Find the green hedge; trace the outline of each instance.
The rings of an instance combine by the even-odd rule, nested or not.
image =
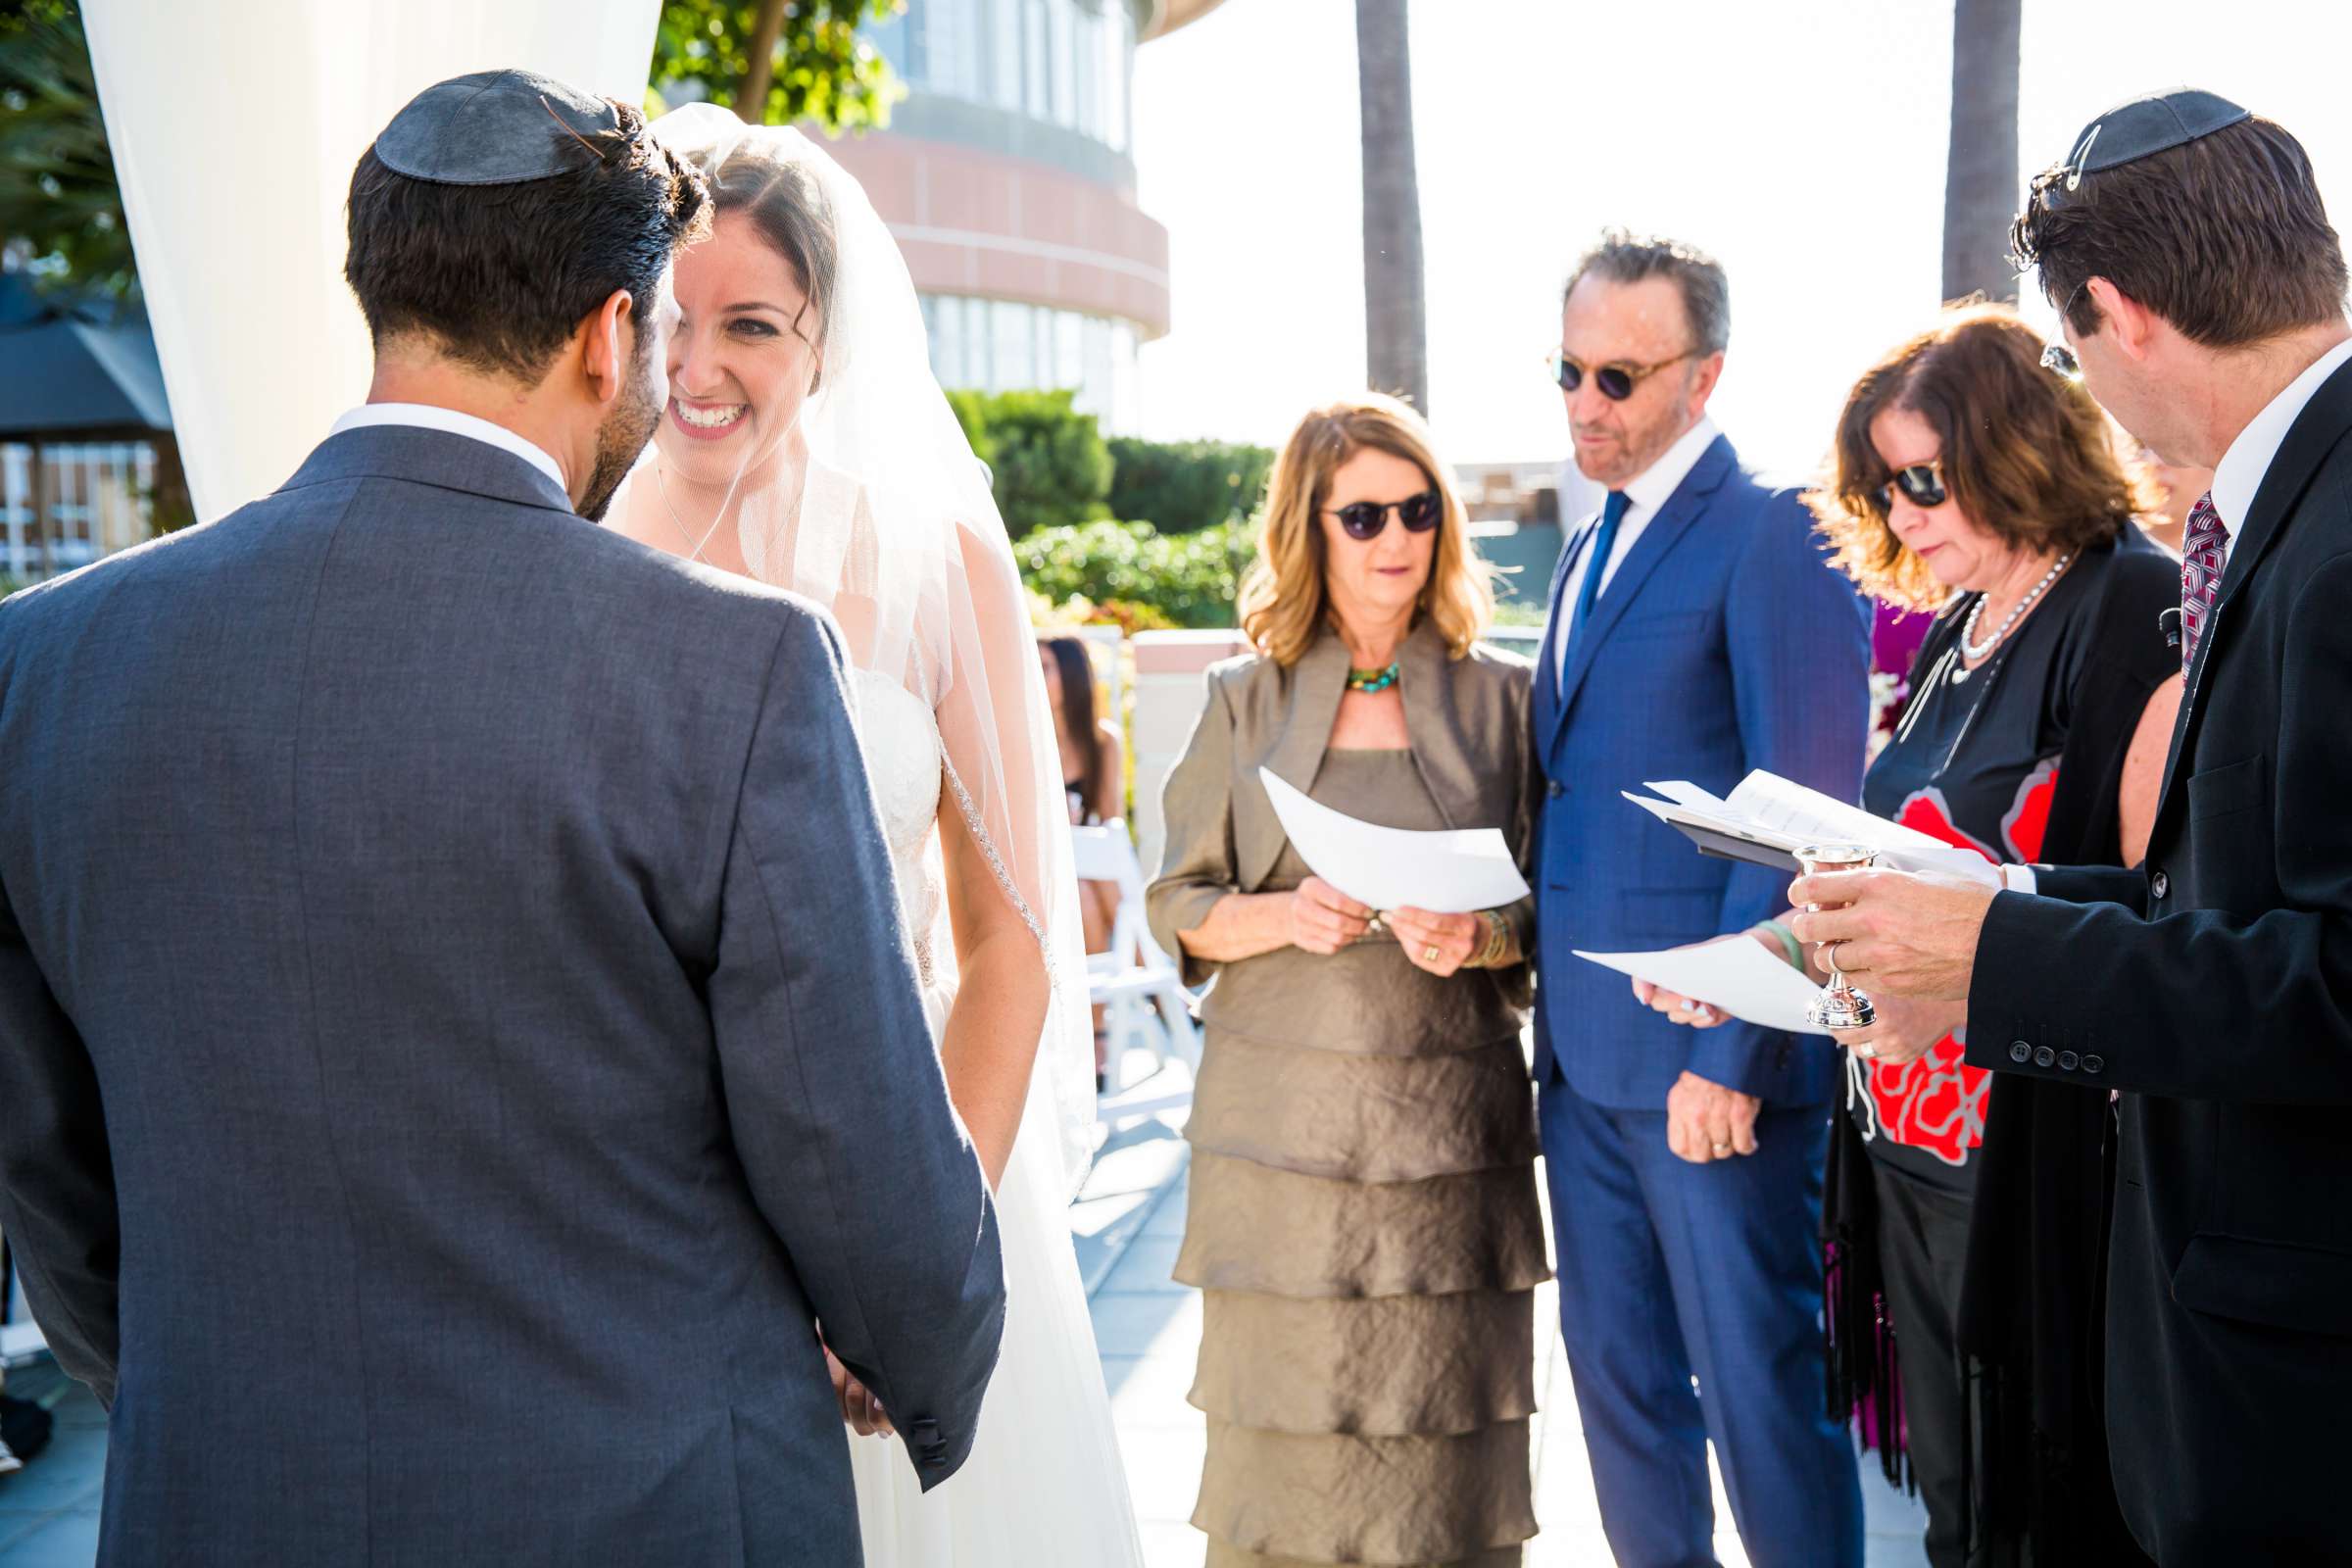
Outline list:
[[[1064,526],[1111,515],[1105,502],[1112,483],[1112,461],[1094,416],[1074,412],[1071,391],[987,393],[952,390],[948,398],[975,454],[991,468],[995,498],[1009,534],[1017,540],[1037,528]]]
[[[1115,436],[1107,442],[1114,471],[1107,499],[1112,516],[1148,520],[1161,533],[1188,533],[1250,515],[1258,508],[1274,459],[1273,451],[1260,447],[1205,440],[1166,443]]]
[[[1234,605],[1240,577],[1253,554],[1253,533],[1246,523],[1221,524],[1178,535],[1160,534],[1148,522],[1101,520],[1070,526],[1038,530],[1018,540],[1013,548],[1028,586],[1058,606],[1076,596],[1098,604],[1121,603],[1152,607],[1182,628],[1214,628],[1235,625]]]

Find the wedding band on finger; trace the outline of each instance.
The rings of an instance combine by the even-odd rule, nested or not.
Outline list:
[[[1433,963],[1438,962],[1441,956],[1440,949],[1435,945],[1430,945],[1425,948],[1423,956],[1424,962]]]
[[[1734,1152],[1734,1146],[1727,1143],[1717,1143],[1712,1146],[1712,1152],[1718,1157],[1726,1156]]]
[[[1878,1055],[1878,1049],[1875,1044],[1867,1043],[1860,1043],[1852,1048],[1855,1055],[1868,1059],[1876,1059]]]

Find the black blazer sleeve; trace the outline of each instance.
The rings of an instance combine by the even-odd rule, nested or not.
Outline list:
[[[1983,928],[1969,1002],[1972,1063],[2013,1071],[2049,1071],[2041,1051],[2099,1058],[2104,1083],[2137,1093],[2218,1102],[2352,1104],[2352,725],[2345,722],[2352,655],[2352,555],[2338,555],[2308,574],[2289,601],[2277,739],[2272,753],[2203,769],[2185,785],[2190,825],[2211,844],[2241,843],[2258,855],[2261,834],[2234,838],[2218,824],[2241,812],[2250,826],[2267,822],[2271,865],[2250,866],[2244,875],[2278,885],[2253,915],[2204,907],[2149,920],[2126,903],[2063,903],[2064,896],[2114,885],[2080,872],[2053,873],[2052,897],[1997,896]]]

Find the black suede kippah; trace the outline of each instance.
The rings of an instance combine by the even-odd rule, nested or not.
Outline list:
[[[508,70],[465,74],[429,86],[404,107],[374,140],[373,153],[385,168],[410,178],[443,184],[481,186],[526,182],[577,171],[604,160],[622,140],[616,108],[605,99],[523,70]]]
[[[2209,92],[2181,87],[2166,93],[2141,96],[2109,110],[2089,123],[2077,138],[2068,160],[2054,172],[2067,189],[2073,189],[2084,175],[2119,167],[2180,146],[2251,118],[2248,110]]]

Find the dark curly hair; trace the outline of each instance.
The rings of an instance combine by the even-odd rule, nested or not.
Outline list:
[[[2115,539],[2157,503],[2144,471],[2120,458],[2106,416],[2081,385],[2042,368],[2043,342],[2010,307],[1970,300],[1947,307],[1936,326],[1901,345],[1856,381],[1839,416],[1829,479],[1804,498],[1835,550],[1834,563],[1873,596],[1909,609],[1936,609],[1953,593],[1894,533],[1881,493],[1891,477],[1870,438],[1878,415],[1894,408],[1917,413],[1937,432],[1944,485],[1970,519],[2013,547],[2039,553],[2079,551]]]
[[[677,249],[708,232],[710,196],[702,173],[646,134],[643,113],[615,102],[617,128],[586,138],[551,123],[549,136],[582,141],[587,150],[572,172],[514,184],[464,186],[413,179],[387,169],[369,148],[356,166],[347,202],[347,277],[376,343],[416,334],[467,367],[535,385],[577,325],[616,291],[629,291],[643,316]],[[651,339],[639,331],[637,353],[647,353]]]

